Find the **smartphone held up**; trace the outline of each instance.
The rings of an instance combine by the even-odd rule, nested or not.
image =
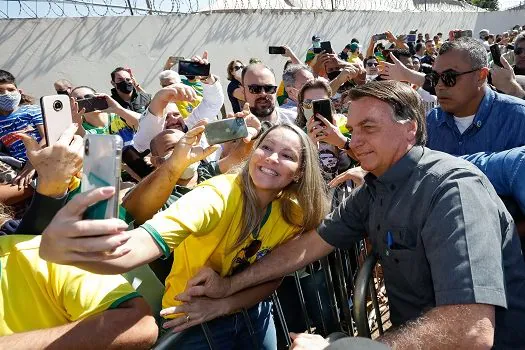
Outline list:
[[[44,125],[46,144],[49,146],[55,144],[62,134],[72,123],[72,118],[70,100],[68,95],[52,95],[50,96],[45,96],[41,97],[40,101]]]
[[[246,123],[243,118],[230,118],[208,123],[205,127],[204,133],[206,137],[208,143],[211,145],[219,144],[238,139],[248,137],[248,131]]]
[[[269,54],[277,54],[284,55],[286,53],[286,49],[284,47],[276,46],[270,46],[269,49]]]
[[[193,77],[208,77],[210,74],[210,64],[203,64],[192,61],[182,60],[177,63],[179,64],[178,69],[178,73],[181,75],[188,77],[188,76]]]

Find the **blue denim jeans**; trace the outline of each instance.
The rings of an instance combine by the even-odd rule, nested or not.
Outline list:
[[[213,343],[214,350],[251,349],[258,350],[275,350],[277,347],[276,331],[272,314],[272,302],[268,301],[264,301],[247,310],[254,333],[253,338],[250,334],[250,329],[242,312],[237,313],[215,319],[206,323]],[[210,348],[206,339],[202,326],[198,325],[189,329],[182,334],[180,341],[177,342],[177,350],[209,350]]]
[[[522,212],[525,213],[525,146],[523,146],[500,152],[488,153],[483,152],[462,156],[461,157],[477,166],[487,177],[494,187],[499,196],[512,196],[519,206]]]

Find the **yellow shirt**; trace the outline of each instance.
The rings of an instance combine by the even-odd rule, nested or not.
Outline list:
[[[12,235],[0,237],[1,288],[0,293],[0,336],[40,329],[55,327],[86,318],[112,308],[116,308],[123,302],[138,296],[130,284],[120,275],[115,276],[109,275],[105,276],[93,274],[75,267],[51,263],[44,260],[39,257],[40,236],[20,235]]]
[[[234,269],[245,267],[269,253],[272,249],[288,240],[301,231],[302,216],[298,205],[294,204],[294,218],[297,218],[297,225],[289,225],[281,215],[281,199],[274,200],[269,207],[257,238],[260,243],[256,242],[252,235],[237,249],[230,251],[239,236],[242,213],[242,190],[236,174],[218,175],[204,182],[170,206],[167,210],[157,214],[142,226],[145,230],[149,232],[163,251],[167,258],[172,250],[174,254],[174,262],[170,273],[166,280],[166,287],[163,303],[164,308],[180,304],[173,298],[184,291],[187,282],[204,266],[209,266],[222,276],[231,275]]]

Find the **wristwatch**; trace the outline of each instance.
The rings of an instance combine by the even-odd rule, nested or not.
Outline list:
[[[344,150],[349,150],[350,148],[350,138],[347,137],[346,141],[343,147]]]

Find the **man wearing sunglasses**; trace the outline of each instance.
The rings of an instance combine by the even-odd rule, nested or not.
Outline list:
[[[296,115],[293,111],[277,107],[277,101],[276,97],[277,87],[274,73],[270,68],[262,64],[250,64],[243,69],[242,76],[242,85],[244,89],[245,101],[249,104],[251,113],[257,117],[261,122],[266,121],[274,123],[295,123]]]
[[[514,48],[515,64],[514,69],[514,73],[517,75],[525,75],[525,31],[522,32],[522,33],[517,36],[515,41]]]

